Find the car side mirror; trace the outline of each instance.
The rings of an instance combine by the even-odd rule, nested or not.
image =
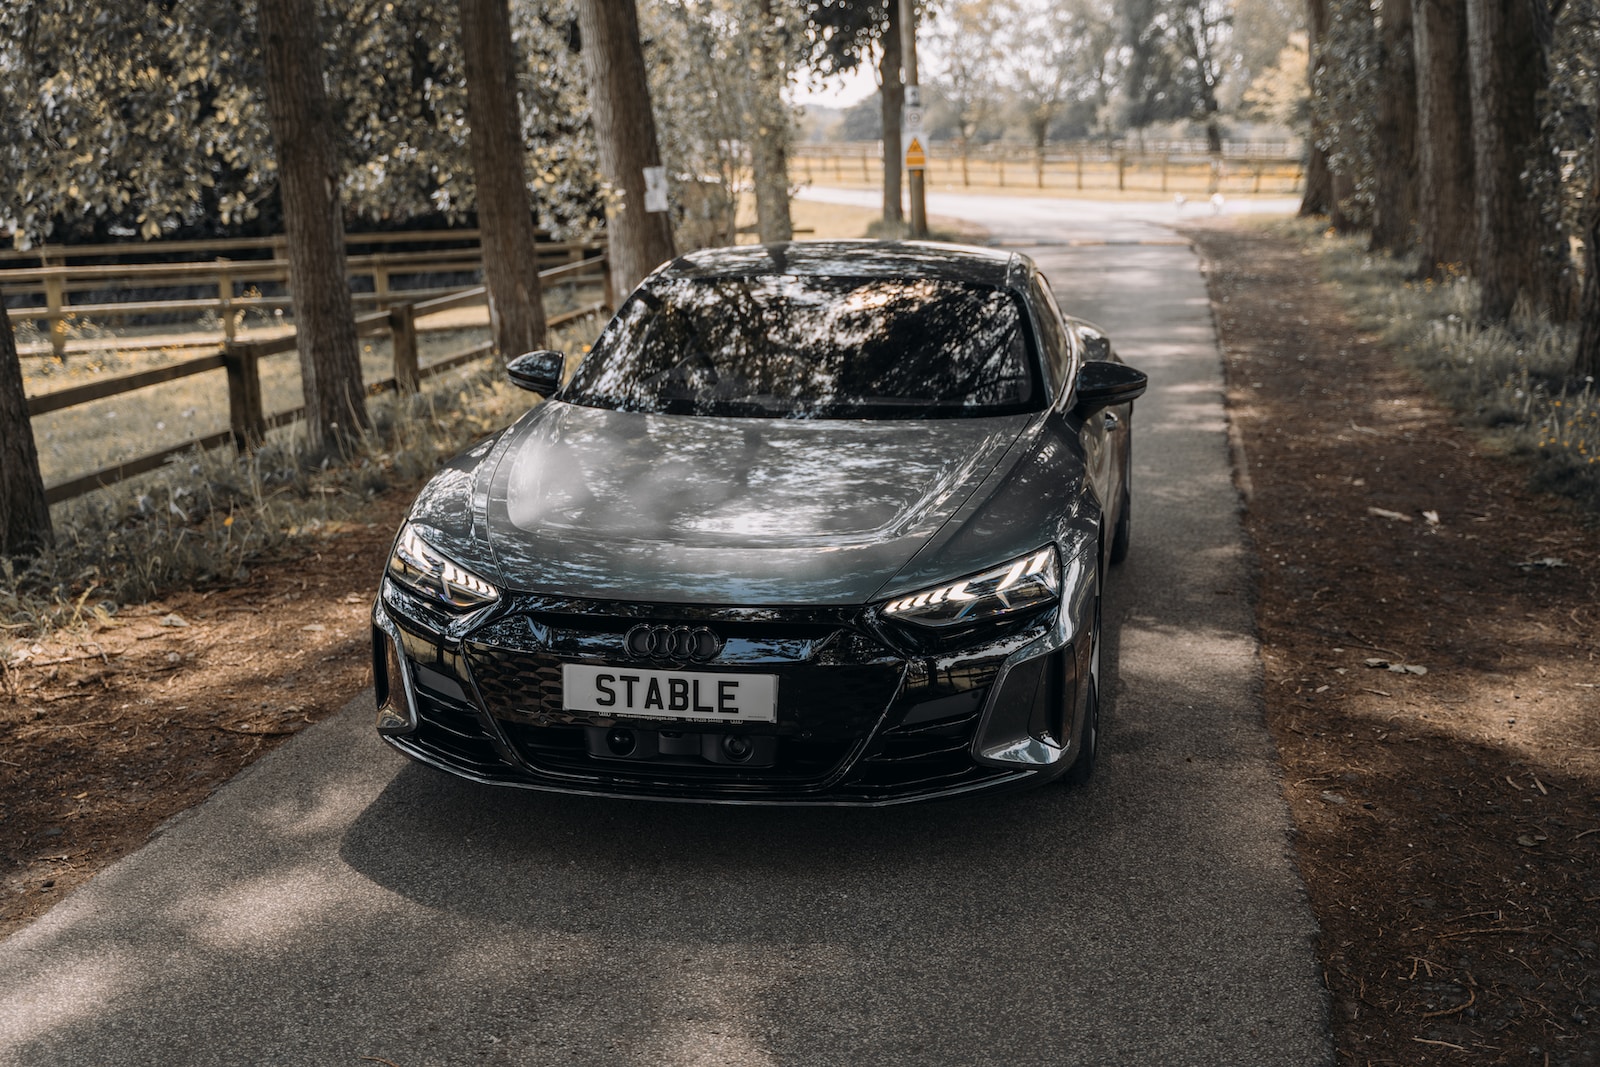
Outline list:
[[[507,363],[505,368],[508,378],[514,385],[548,397],[560,388],[566,358],[562,352],[543,350],[525,353],[514,358]]]
[[[1084,415],[1112,406],[1133,401],[1147,390],[1148,379],[1145,374],[1122,363],[1101,361],[1087,361],[1082,366],[1077,376],[1075,389],[1077,410]]]

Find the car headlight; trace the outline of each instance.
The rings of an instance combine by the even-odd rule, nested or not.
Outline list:
[[[409,522],[403,526],[387,566],[388,576],[413,591],[454,608],[462,610],[479,607],[497,600],[500,594],[495,586],[451,560],[421,537]]]
[[[1060,566],[1055,548],[1051,546],[957,581],[892,601],[882,608],[883,615],[892,620],[939,628],[957,626],[1020,613],[1056,601],[1060,587]]]

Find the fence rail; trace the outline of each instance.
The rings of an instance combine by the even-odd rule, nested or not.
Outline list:
[[[169,253],[237,251],[259,248],[280,249],[271,259],[233,259],[218,255],[210,260],[168,263],[47,265],[0,269],[0,291],[9,300],[25,301],[7,312],[13,322],[39,322],[49,338],[49,351],[60,360],[69,349],[68,324],[73,318],[124,319],[135,317],[214,314],[220,322],[222,340],[235,340],[241,314],[247,310],[276,311],[293,307],[289,295],[261,295],[262,287],[288,287],[288,260],[281,254],[282,238],[249,238],[210,242],[171,242],[161,246],[74,246],[70,249],[48,248],[25,254],[49,261],[69,256],[81,258]],[[429,234],[435,242],[475,242],[469,246],[421,251],[379,252],[348,256],[348,276],[368,282],[351,293],[356,306],[384,310],[402,303],[455,292],[460,286],[427,285],[429,275],[475,273],[481,270],[481,249],[476,244],[477,230]],[[539,268],[580,263],[599,254],[604,244],[592,241],[544,242],[536,246]],[[204,289],[215,296],[72,303],[73,294],[92,293],[103,295],[148,293],[166,288]],[[396,243],[417,234],[368,235],[359,243]],[[24,346],[29,355],[43,350],[39,346]]]
[[[216,352],[170,365],[28,397],[29,418],[220,369],[226,372],[230,429],[192,438],[46,488],[46,499],[51,505],[162,467],[171,457],[195,450],[209,450],[229,444],[244,452],[258,447],[270,430],[303,418],[303,406],[268,414],[263,408],[260,360],[297,349],[297,337],[292,333],[256,341],[231,340],[212,345]],[[418,351],[419,319],[486,303],[486,287],[477,286],[356,316],[357,337],[388,336],[391,343],[393,375],[366,385],[369,396],[389,391],[416,392],[422,381],[493,353],[493,344],[479,344],[420,365]],[[598,287],[607,297],[551,316],[547,325],[554,327],[607,311],[610,306],[608,261],[602,256],[538,272],[543,285],[581,285]]]
[[[930,186],[945,189],[973,185],[1062,190],[1178,194],[1291,194],[1299,191],[1303,178],[1303,159],[1289,151],[1268,152],[1288,146],[1227,146],[1219,157],[1207,152],[1203,143],[1133,144],[1090,142],[1048,146],[1042,156],[1026,146],[1012,144],[975,146],[963,158],[956,143],[937,142],[928,153],[927,179]],[[882,149],[878,141],[796,145],[790,164],[796,178],[815,183],[876,184],[882,179]]]

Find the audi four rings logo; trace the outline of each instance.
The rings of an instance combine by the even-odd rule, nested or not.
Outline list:
[[[723,648],[723,641],[707,627],[698,627],[638,624],[625,634],[624,646],[627,653],[633,657],[678,662],[706,662],[716,657]]]

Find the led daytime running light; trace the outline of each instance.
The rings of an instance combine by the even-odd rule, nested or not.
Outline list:
[[[959,621],[967,617],[977,605],[970,603],[991,598],[999,602],[985,613],[1011,610],[1016,599],[1026,603],[1038,600],[1041,590],[1054,595],[1059,587],[1055,550],[1048,547],[1033,554],[969,578],[891,602],[882,609],[885,615],[894,616],[917,612],[947,604],[959,603],[964,605],[950,621]]]
[[[474,607],[498,599],[498,590],[490,583],[460,566],[429,545],[411,525],[407,523],[398,539],[389,570],[392,575],[412,588],[458,608]]]

